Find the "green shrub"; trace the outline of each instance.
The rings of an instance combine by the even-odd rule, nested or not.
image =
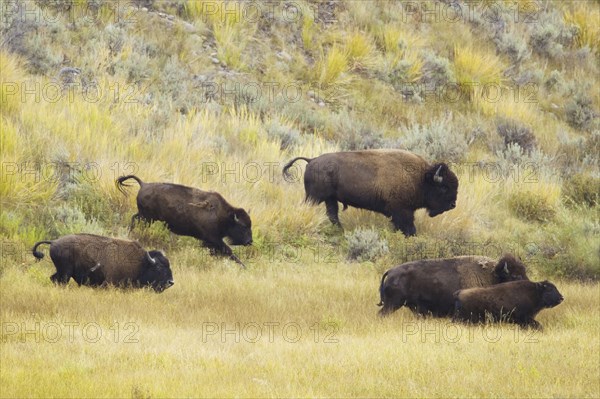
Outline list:
[[[540,14],[538,23],[532,24],[529,43],[533,50],[540,55],[552,59],[558,59],[564,57],[568,49],[574,45],[577,34],[577,28],[574,26],[566,26],[561,15],[555,10],[549,11]]]
[[[443,86],[451,82],[455,82],[455,78],[450,61],[447,58],[439,56],[432,51],[428,51],[423,55],[424,61],[423,66],[421,70],[422,74],[419,84],[420,83],[425,86],[429,90],[441,90]]]
[[[520,191],[522,192],[514,192],[508,200],[508,206],[515,216],[527,221],[538,222],[546,222],[553,219],[556,213],[556,211],[552,205],[548,201],[546,197],[533,192]]]
[[[377,258],[388,253],[389,249],[387,240],[380,238],[379,233],[372,228],[367,229],[359,228],[350,233],[345,233],[348,245],[348,259],[355,261],[372,261]]]
[[[566,105],[565,111],[566,121],[570,126],[579,130],[586,130],[592,125],[594,118],[598,117],[592,107],[592,100],[586,96],[578,95]]]
[[[535,249],[534,260],[541,275],[575,279],[596,280],[600,277],[600,223],[596,220],[590,220],[589,210],[585,209],[580,212],[571,210],[561,216],[558,221],[549,224],[542,235],[537,238],[541,244]]]
[[[400,144],[409,150],[423,156],[430,162],[438,161],[453,162],[458,162],[463,159],[467,151],[468,147],[465,137],[462,131],[457,131],[453,128],[452,117],[449,115],[434,121],[428,125],[413,124],[406,130],[406,134],[400,140]]]
[[[126,79],[128,83],[132,83],[139,84],[149,79],[151,75],[150,58],[145,54],[141,54],[137,52],[133,52],[126,58],[113,66],[115,73],[118,73]]]
[[[499,53],[507,55],[516,65],[528,59],[531,53],[527,44],[521,37],[516,34],[503,33],[494,38],[494,42]]]
[[[149,224],[142,221],[136,221],[130,235],[132,238],[141,242],[143,246],[148,247],[167,249],[171,250],[171,245],[173,237],[167,226],[164,222],[158,221]]]
[[[562,154],[557,158],[561,173],[564,178],[568,179],[573,175],[590,171],[597,171],[600,167],[600,160],[597,154],[600,154],[600,130],[594,130],[588,137],[578,136],[570,136],[564,132],[558,136],[559,144],[557,154]]]
[[[53,210],[52,213],[53,222],[50,228],[52,235],[56,237],[71,234],[85,233],[92,234],[104,235],[105,233],[104,229],[96,218],[88,218],[80,208],[76,206],[71,206],[66,204],[62,204]]]
[[[380,148],[384,146],[383,133],[371,124],[365,123],[352,117],[351,115],[346,112],[342,112],[336,116],[335,129],[339,133],[339,137],[335,137],[340,143],[343,150],[362,150],[374,148]]]
[[[568,204],[579,205],[583,205],[591,207],[596,206],[600,203],[600,178],[598,178],[586,175],[578,174],[567,180],[563,184],[563,196]]]
[[[47,6],[47,2],[52,4],[56,2],[6,1],[1,5],[2,11],[0,21],[0,30],[2,38],[2,47],[9,51],[20,55],[26,62],[27,69],[33,74],[51,75],[60,65],[64,60],[64,54],[60,51],[53,51],[50,44],[66,37],[65,33],[66,28],[51,11],[43,11],[41,7]]]
[[[275,120],[276,121],[272,121],[266,125],[266,130],[268,138],[272,140],[278,140],[280,143],[280,149],[283,150],[291,149],[300,143],[301,137],[299,131],[293,128],[286,126]]]
[[[505,147],[506,148],[511,144],[517,143],[516,144],[527,153],[529,153],[536,148],[536,140],[535,136],[529,127],[525,126],[514,120],[501,120],[497,122],[496,130],[498,134],[503,138]]]

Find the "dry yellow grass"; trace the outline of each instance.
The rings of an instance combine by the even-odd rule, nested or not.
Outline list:
[[[519,329],[514,326],[458,326],[445,319],[416,318],[404,308],[383,321],[376,316],[380,274],[365,265],[314,262],[308,248],[297,264],[259,259],[244,273],[233,263],[203,259],[199,263],[192,249],[171,255],[177,285],[160,295],[149,291],[95,290],[70,285],[66,288],[53,287],[48,279],[53,267],[48,260],[35,264],[28,257],[23,265],[10,266],[0,279],[2,338],[0,385],[2,397],[432,397],[598,397],[600,343],[599,336],[599,286],[555,281],[566,300],[559,307],[543,311],[537,318],[546,328],[542,333]]]

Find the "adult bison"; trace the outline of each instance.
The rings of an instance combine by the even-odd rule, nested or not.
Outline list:
[[[382,277],[379,290],[381,300],[378,306],[383,306],[378,313],[382,316],[388,315],[403,306],[407,306],[415,313],[424,315],[429,314],[439,317],[452,315],[455,303],[453,295],[458,289],[488,286],[505,282],[524,279],[528,280],[524,263],[507,253],[498,261],[482,256],[462,256],[450,258],[421,260],[404,263],[385,272]]]
[[[454,296],[456,301],[454,320],[468,321],[473,323],[489,321],[497,322],[502,321],[517,324],[524,327],[530,327],[541,330],[543,326],[533,318],[543,309],[555,307],[561,303],[564,299],[554,284],[547,281],[538,282],[524,281],[514,281],[488,287],[463,289],[455,292]]]
[[[145,183],[133,174],[117,178],[116,182],[118,189],[125,194],[123,187],[129,186],[124,181],[131,179],[135,180],[140,187],[137,197],[138,213],[132,216],[131,228],[135,219],[142,219],[151,222],[156,220],[165,222],[170,231],[176,234],[193,237],[203,242],[204,246],[209,248],[212,254],[228,256],[245,268],[245,266],[225,243],[222,238],[228,237],[233,245],[250,245],[252,241],[251,220],[249,215],[244,209],[231,206],[219,193],[203,191],[198,189],[181,185],[168,183]]]
[[[400,230],[407,236],[415,235],[414,211],[421,208],[427,208],[429,216],[433,217],[454,208],[456,204],[458,179],[445,163],[430,164],[418,155],[403,150],[367,150],[360,151],[329,153],[312,159],[303,157],[294,158],[283,167],[283,175],[289,178],[289,168],[300,158],[308,162],[304,176],[304,183],[306,195],[306,201],[319,204],[325,202],[328,217],[333,224],[341,226],[338,216],[338,202],[342,203],[345,209],[349,206],[375,211],[390,217],[395,229]]]
[[[169,261],[162,252],[156,250],[150,251],[144,250],[138,242],[89,234],[76,234],[64,236],[55,240],[37,242],[32,249],[33,255],[39,260],[43,258],[44,254],[36,250],[40,244],[50,244],[50,256],[57,270],[50,278],[54,283],[65,284],[72,278],[80,285],[97,286],[101,285],[130,286],[140,287],[149,286],[158,292],[162,292],[174,284]]]

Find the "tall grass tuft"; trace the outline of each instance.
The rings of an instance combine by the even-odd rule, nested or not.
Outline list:
[[[341,95],[342,89],[350,83],[351,77],[347,75],[349,69],[348,58],[348,54],[341,48],[334,45],[327,52],[321,51],[319,58],[316,63],[314,71],[315,75],[315,83],[322,89],[324,94],[328,97]]]
[[[472,100],[480,99],[488,94],[491,90],[497,90],[503,87],[506,83],[503,74],[506,69],[505,65],[497,56],[490,52],[480,51],[473,47],[456,46],[454,49],[454,71],[458,84],[465,95]]]
[[[600,21],[600,11],[597,6],[593,6],[590,2],[574,2],[570,7],[564,10],[563,15],[566,23],[577,27],[577,32],[575,38],[575,42],[579,48],[587,47],[598,54],[600,50],[600,24],[597,22]]]

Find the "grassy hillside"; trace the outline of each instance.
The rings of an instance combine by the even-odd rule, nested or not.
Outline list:
[[[377,1],[319,2],[302,0],[285,2],[157,1],[58,0],[54,1],[2,1],[0,69],[1,224],[0,304],[2,321],[1,396],[137,396],[387,396],[600,396],[600,380],[597,357],[600,262],[600,6],[598,1],[468,3]],[[537,345],[528,346],[504,337],[512,327],[497,327],[506,345],[486,343],[484,339],[452,345],[400,340],[404,326],[439,326],[443,322],[416,319],[406,311],[383,322],[375,319],[378,279],[387,268],[411,259],[469,254],[500,256],[504,251],[518,254],[530,269],[530,278],[554,280],[567,299],[560,307],[541,313],[540,321],[549,326]],[[460,180],[457,208],[431,219],[421,210],[416,213],[417,237],[406,239],[383,216],[351,208],[339,215],[345,231],[330,226],[323,207],[303,204],[302,161],[291,182],[282,178],[281,167],[294,156],[312,157],[327,152],[365,148],[403,148],[451,165]],[[251,210],[255,245],[233,250],[250,268],[245,275],[231,261],[213,258],[193,240],[172,235],[159,223],[128,232],[129,219],[135,211],[135,187],[126,198],[114,188],[114,178],[133,172],[145,181],[173,182],[220,192],[231,204]],[[161,295],[71,287],[60,289],[50,285],[51,261],[35,262],[29,251],[33,243],[78,231],[138,239],[145,247],[165,249],[174,267],[176,286]],[[307,335],[313,323],[339,329],[340,343],[329,346],[309,342],[210,343],[197,342],[204,322],[227,323],[301,322]],[[11,328],[37,322],[97,322],[106,333],[114,321],[136,323],[142,345],[78,342],[76,352],[63,335],[55,344],[13,334]],[[432,372],[467,366],[468,374],[443,374],[430,384]],[[487,381],[490,361],[501,378]],[[117,377],[129,366],[136,371],[126,377]],[[464,335],[482,329],[459,327]]]

